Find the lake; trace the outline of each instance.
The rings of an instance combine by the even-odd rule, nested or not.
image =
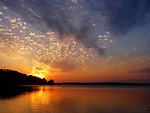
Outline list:
[[[146,88],[132,87],[134,88],[125,87],[121,88],[117,87],[111,87],[79,86],[20,86],[22,87],[10,88],[1,88],[0,101],[0,113],[150,113],[150,88]]]

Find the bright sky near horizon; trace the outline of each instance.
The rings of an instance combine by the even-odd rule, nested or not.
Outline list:
[[[0,68],[6,68],[16,70],[20,72],[36,76],[45,77],[48,79],[52,78],[57,82],[96,82],[119,81],[128,82],[146,82],[150,83],[150,6],[150,0],[75,0],[4,0],[0,0]]]

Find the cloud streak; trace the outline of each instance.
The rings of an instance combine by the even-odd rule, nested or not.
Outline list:
[[[150,67],[146,67],[148,68],[143,68],[138,70],[132,71],[129,72],[131,73],[149,73],[150,75]]]

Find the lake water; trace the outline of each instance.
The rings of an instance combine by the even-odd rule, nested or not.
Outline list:
[[[1,93],[0,98],[0,113],[150,113],[150,88],[124,88],[102,87],[87,87],[81,86],[83,87],[75,86],[29,86],[25,88],[27,86],[23,86],[20,88],[14,88],[9,89],[9,90],[5,88],[4,93]],[[32,88],[33,90],[30,89]]]

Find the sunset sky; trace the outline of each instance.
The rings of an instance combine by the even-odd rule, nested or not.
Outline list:
[[[52,78],[57,82],[111,82],[109,81],[117,82],[141,82],[150,83],[150,0],[0,0],[0,68],[5,68],[19,71],[28,75],[31,74],[35,76],[44,77],[48,80]]]

